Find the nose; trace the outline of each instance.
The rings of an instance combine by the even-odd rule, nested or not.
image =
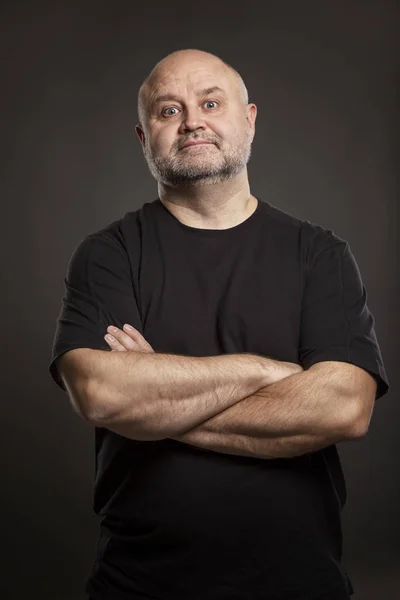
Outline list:
[[[205,129],[205,123],[203,115],[201,111],[201,107],[195,106],[186,106],[182,113],[182,120],[180,126],[180,132],[183,133],[188,131],[192,131],[198,129]]]

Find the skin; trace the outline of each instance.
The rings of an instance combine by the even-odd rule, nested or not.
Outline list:
[[[107,326],[107,334],[103,337],[109,345],[112,351],[130,351],[155,352],[151,346],[138,330],[125,323],[122,330],[114,326]]]
[[[146,161],[152,174],[158,182],[158,195],[160,200],[177,219],[188,226],[210,229],[227,229],[245,221],[255,210],[259,201],[250,192],[247,169],[247,164],[251,154],[251,145],[254,137],[257,108],[255,104],[247,102],[247,92],[239,75],[214,55],[198,50],[183,50],[171,54],[158,63],[142,86],[139,95],[139,110],[140,122],[135,126]],[[182,147],[186,142],[200,139],[209,142],[187,148]],[[215,87],[222,88],[205,94],[201,91]],[[169,99],[157,100],[162,95]]]
[[[256,105],[247,101],[247,91],[239,75],[214,55],[196,50],[183,50],[171,54],[158,63],[142,86],[139,95],[139,122],[136,129],[149,168],[158,183],[158,195],[160,200],[175,217],[188,226],[210,229],[226,229],[241,223],[255,211],[258,201],[250,192],[247,170],[247,164],[251,154],[251,144],[254,138],[257,109]],[[113,351],[132,351],[155,352],[139,331],[126,323],[122,330],[110,324],[104,338]],[[200,139],[210,143],[184,148],[186,142]],[[199,92],[216,86],[221,89],[203,93]],[[160,95],[168,95],[169,99],[156,101]]]
[[[175,217],[188,226],[211,229],[224,229],[232,227],[247,219],[256,209],[258,201],[250,192],[246,166],[250,155],[250,149],[255,130],[256,106],[246,102],[236,74],[217,58],[207,53],[189,50],[173,53],[158,64],[141,88],[143,109],[138,111],[141,119],[136,128],[150,170],[158,182],[158,194],[161,201]],[[371,415],[376,389],[376,380],[359,368],[345,364],[325,362],[310,369],[329,382],[337,371],[338,381],[347,378],[349,387],[360,406],[357,430],[365,431]],[[196,428],[176,438],[201,447],[220,450],[225,446],[236,447],[241,436],[234,435],[227,443],[225,429],[227,414],[221,413],[208,422],[208,429]],[[123,331],[110,324],[104,337],[112,351],[130,351],[155,352],[139,331],[125,323]],[[268,457],[304,454],[305,446],[311,450],[319,447],[310,433],[310,440],[292,440],[283,438],[259,439],[255,454]],[[241,415],[253,414],[254,397],[237,404],[232,411],[244,411],[234,418],[239,421]],[[182,148],[185,142],[201,138],[212,143],[192,148]],[[218,85],[224,91],[198,96],[198,91]],[[174,95],[174,99],[165,100],[162,104],[154,104],[154,99],[161,94]],[[247,452],[249,442],[247,436],[243,436],[238,453]],[[324,446],[329,442],[322,434],[320,445]],[[286,448],[285,454],[278,448],[280,444]],[[210,423],[214,424],[214,431],[210,430]]]
[[[141,121],[136,128],[149,167],[158,182],[159,198],[174,216],[189,226],[202,228],[223,229],[235,226],[250,216],[257,206],[257,199],[250,195],[246,166],[249,158],[256,114],[256,105],[248,104],[235,74],[213,56],[191,51],[185,51],[172,54],[159,63],[141,89],[142,111],[139,102],[139,114]],[[271,417],[281,418],[280,413],[294,422],[298,411],[302,412],[307,405],[312,412],[314,408],[308,396],[312,391],[332,387],[332,394],[342,389],[340,384],[335,388],[335,376],[338,382],[347,381],[348,385],[343,411],[351,402],[351,394],[360,408],[340,440],[358,437],[367,431],[375,396],[376,382],[371,376],[353,365],[326,361],[310,367],[306,382],[302,380],[303,373],[282,373],[282,380],[268,386],[269,394],[262,390],[174,439],[206,450],[264,458],[293,457],[317,450],[338,441],[336,434],[326,433],[326,426],[321,427],[321,433],[312,432],[294,436],[266,435],[270,421],[258,417],[259,401],[271,410]],[[122,330],[110,324],[104,337],[112,351],[155,352],[151,346],[139,331],[126,323]],[[197,91],[219,84],[224,93],[219,96],[198,96]],[[174,99],[165,100],[161,112],[152,101],[158,94],[174,94]],[[192,148],[182,149],[185,141],[202,138],[212,144]],[[243,423],[251,423],[252,431],[258,430],[263,432],[256,436],[245,434],[236,426]],[[298,398],[305,397],[304,406],[299,406]],[[315,407],[322,403],[318,394]],[[343,401],[338,392],[337,402]],[[282,398],[288,401],[283,407]],[[300,365],[291,364],[297,369]]]
[[[216,56],[199,50],[183,50],[172,53],[159,62],[142,85],[139,94],[139,111],[140,121],[135,128],[151,172],[158,182],[158,194],[161,201],[172,214],[186,225],[200,228],[223,229],[233,227],[248,218],[256,209],[258,201],[250,192],[247,170],[255,128],[257,109],[256,105],[247,101],[247,91],[239,75]],[[125,323],[124,331],[109,325],[105,338],[113,351],[134,351],[154,352],[151,346],[137,330]],[[184,148],[184,143],[201,139],[210,143]],[[216,87],[221,89],[199,95],[199,91]],[[160,95],[168,95],[169,99],[156,101]]]

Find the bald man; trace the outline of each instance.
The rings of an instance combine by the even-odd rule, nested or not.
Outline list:
[[[298,218],[251,194],[247,171],[257,111],[238,72],[218,57],[196,49],[173,52],[158,63],[139,88],[137,132],[147,164],[158,185],[158,197],[85,237],[73,252],[65,281],[65,294],[57,324],[49,370],[56,383],[66,392],[76,412],[96,429],[95,513],[102,517],[93,568],[85,585],[89,599],[101,600],[347,600],[354,591],[342,558],[341,510],[346,500],[346,488],[336,444],[366,435],[375,400],[387,393],[389,386],[358,266],[347,242],[328,229]]]

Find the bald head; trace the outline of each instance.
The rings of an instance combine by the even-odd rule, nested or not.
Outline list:
[[[140,124],[144,126],[146,122],[147,108],[149,98],[154,90],[163,80],[166,74],[175,70],[186,66],[190,68],[190,64],[202,63],[218,73],[225,73],[232,81],[235,89],[244,106],[248,104],[248,92],[243,80],[239,73],[230,65],[217,56],[213,54],[197,49],[183,49],[171,53],[158,62],[140,86],[138,94],[138,116]]]

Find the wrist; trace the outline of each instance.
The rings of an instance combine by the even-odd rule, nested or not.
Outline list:
[[[270,385],[279,381],[289,376],[302,372],[303,368],[299,364],[285,361],[280,361],[265,357],[261,357],[263,358],[263,387]]]

